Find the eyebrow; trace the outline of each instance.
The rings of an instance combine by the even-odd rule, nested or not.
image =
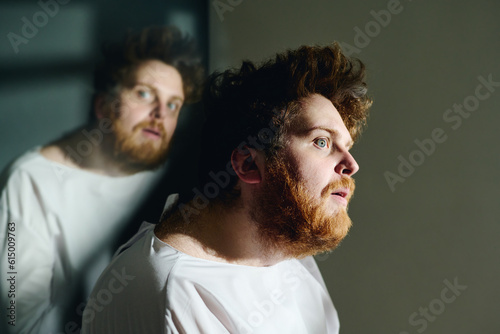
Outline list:
[[[135,87],[140,85],[149,87],[149,88],[153,90],[158,94],[158,88],[153,85],[152,84],[141,81],[137,81],[134,86]],[[184,103],[185,99],[185,98],[178,95],[174,95],[171,100],[178,100]]]
[[[179,100],[180,102],[184,102],[184,99],[181,97],[176,95],[174,96],[170,99],[170,101],[175,100]]]
[[[340,135],[338,131],[327,127],[321,126],[314,126],[310,128],[304,131],[304,132],[309,134],[310,133],[317,130],[322,130],[329,133],[333,137],[340,137]],[[351,149],[354,143],[353,143],[352,139],[349,139],[346,144],[346,148]]]

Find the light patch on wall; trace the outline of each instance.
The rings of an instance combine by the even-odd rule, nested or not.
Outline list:
[[[172,10],[167,14],[166,19],[166,23],[169,25],[173,25],[179,28],[183,33],[187,33],[191,36],[196,36],[196,21],[195,16],[191,13],[186,11],[180,10]]]
[[[34,64],[63,61],[77,61],[85,58],[92,54],[94,46],[95,11],[89,4],[81,4],[67,0],[59,1],[40,1],[29,4],[5,4],[0,6],[0,32],[2,36],[0,44],[0,61],[7,62],[12,65]]]

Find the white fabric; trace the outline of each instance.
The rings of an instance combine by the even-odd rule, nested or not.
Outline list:
[[[303,260],[288,260],[269,267],[253,267],[216,262],[193,257],[180,252],[158,239],[154,234],[154,225],[143,224],[139,236],[132,238],[130,247],[116,257],[100,277],[92,293],[83,316],[82,334],[125,333],[186,333],[190,334],[203,333],[309,333],[313,334],[338,333],[339,329],[338,317],[314,259],[310,257]]]
[[[0,285],[2,317],[0,332],[27,333],[76,333],[76,324],[68,320],[67,315],[81,316],[84,302],[99,275],[109,262],[114,251],[113,247],[122,227],[129,217],[141,204],[148,191],[161,175],[161,171],[139,173],[124,177],[109,177],[72,168],[50,161],[41,155],[38,147],[19,158],[1,181],[5,185],[0,196],[0,259],[2,274]],[[8,240],[7,225],[15,226],[15,275],[16,285],[14,298],[7,298],[10,287],[4,276],[10,271],[7,261]],[[16,303],[16,326],[1,327],[10,319],[5,317],[5,311],[12,299]]]

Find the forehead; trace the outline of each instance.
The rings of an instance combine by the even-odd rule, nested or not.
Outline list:
[[[134,84],[141,83],[150,85],[156,87],[169,87],[167,88],[178,90],[182,92],[183,84],[182,78],[180,74],[176,68],[161,61],[157,60],[149,60],[141,63],[137,68],[134,77],[135,81]]]
[[[291,125],[291,133],[304,134],[316,128],[321,129],[329,129],[335,132],[347,142],[353,142],[349,132],[344,123],[338,111],[330,100],[321,95],[315,94],[306,98],[301,101],[301,110]]]

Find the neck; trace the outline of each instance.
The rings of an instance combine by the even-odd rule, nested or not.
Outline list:
[[[212,203],[195,217],[191,216],[189,223],[184,222],[178,211],[157,226],[154,233],[163,241],[182,252],[192,256],[219,262],[253,266],[270,266],[286,259],[280,253],[263,244],[257,226],[251,219],[247,208],[241,204],[241,199],[238,199],[239,203],[230,207],[217,203]]]
[[[113,145],[112,134],[103,134],[100,130],[93,127],[86,127],[78,130],[68,136],[57,141],[53,144],[47,146],[42,149],[42,154],[49,159],[66,165],[71,167],[85,170],[93,173],[117,177],[134,174],[144,169],[132,166],[115,158],[113,152]]]

